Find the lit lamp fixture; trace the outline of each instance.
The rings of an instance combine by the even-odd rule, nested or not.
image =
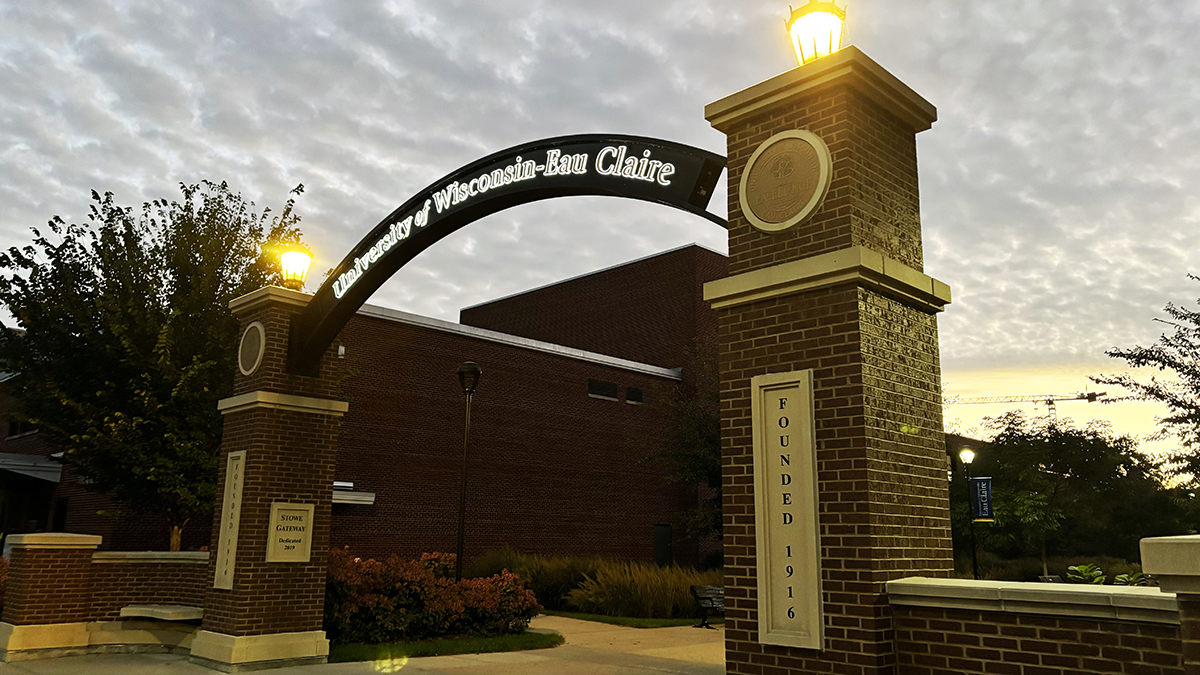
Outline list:
[[[818,0],[810,0],[806,5],[792,10],[786,25],[791,38],[799,64],[803,65],[821,57],[827,56],[841,49],[845,12],[832,1]]]
[[[284,287],[298,291],[303,289],[306,277],[313,257],[301,245],[294,245],[280,255]]]

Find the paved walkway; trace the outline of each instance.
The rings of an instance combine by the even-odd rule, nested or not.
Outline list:
[[[544,615],[533,619],[530,629],[542,632],[560,632],[567,640],[557,648],[504,653],[444,656],[374,662],[341,663],[268,670],[264,673],[319,675],[363,675],[381,673],[468,675],[477,673],[503,675],[621,675],[643,673],[714,675],[725,673],[723,626],[715,630],[697,629],[690,626],[650,629],[637,629]],[[186,656],[167,654],[112,654],[68,657],[0,664],[0,675],[35,674],[46,675],[198,675],[218,672],[188,662]]]

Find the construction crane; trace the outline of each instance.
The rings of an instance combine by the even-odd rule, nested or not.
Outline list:
[[[1047,406],[1048,413],[1053,419],[1057,419],[1056,403],[1060,401],[1075,401],[1082,400],[1091,403],[1102,399],[1106,396],[1106,392],[1082,392],[1074,395],[1056,395],[1052,394],[1025,396],[1008,396],[971,398],[949,397],[946,402],[948,405],[955,404],[988,404],[1025,402],[1042,403]]]

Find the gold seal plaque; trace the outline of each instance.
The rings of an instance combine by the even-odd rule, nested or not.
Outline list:
[[[743,213],[754,227],[767,232],[781,232],[803,221],[820,205],[828,191],[831,179],[831,155],[827,145],[814,133],[803,130],[790,130],[776,134],[757,148],[750,158],[741,178],[739,199]]]

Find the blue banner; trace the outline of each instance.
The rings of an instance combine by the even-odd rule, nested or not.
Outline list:
[[[970,478],[972,501],[972,522],[994,522],[994,518],[992,502],[992,489],[990,477]]]

